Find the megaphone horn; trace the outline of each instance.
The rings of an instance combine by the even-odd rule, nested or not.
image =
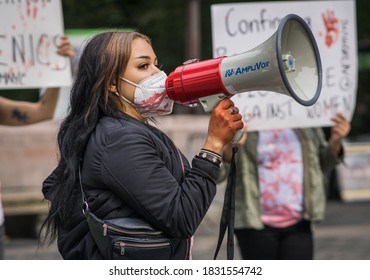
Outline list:
[[[177,103],[191,106],[202,105],[205,111],[211,111],[222,98],[230,97],[238,93],[257,90],[270,91],[276,92],[290,96],[300,104],[306,106],[311,106],[316,102],[320,95],[322,84],[322,67],[317,44],[309,27],[301,17],[290,13],[282,19],[277,30],[268,40],[251,50],[240,54],[229,57],[225,56],[203,61],[192,61],[176,68],[168,77],[166,81],[166,91],[169,97]]]

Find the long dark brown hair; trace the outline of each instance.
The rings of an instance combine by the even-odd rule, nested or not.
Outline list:
[[[56,239],[59,226],[66,224],[72,215],[73,203],[70,198],[72,194],[78,187],[78,169],[88,140],[97,123],[102,116],[117,118],[122,112],[123,105],[121,99],[110,91],[111,85],[120,85],[119,77],[125,71],[131,54],[132,41],[137,38],[142,38],[150,44],[150,39],[146,36],[137,32],[104,32],[92,37],[86,44],[80,57],[77,72],[71,92],[69,112],[61,125],[58,135],[59,161],[55,174],[56,179],[47,196],[51,201],[50,209],[46,219],[41,229],[46,229],[44,240],[49,239],[50,243]]]

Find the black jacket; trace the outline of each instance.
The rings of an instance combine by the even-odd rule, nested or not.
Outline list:
[[[176,237],[174,259],[188,259],[189,255],[190,238],[195,232],[207,211],[216,193],[216,183],[219,172],[218,166],[206,160],[194,157],[191,168],[186,159],[178,150],[174,144],[163,132],[152,126],[141,122],[125,114],[121,119],[104,118],[100,120],[87,145],[83,162],[82,173],[82,181],[91,211],[101,219],[134,216],[141,216],[154,226],[160,229],[170,236]],[[81,211],[81,193],[77,184],[71,198],[75,203],[74,214],[68,224],[60,227],[58,235],[58,247],[63,259],[98,259],[102,258],[91,235],[85,218]],[[53,188],[54,172],[45,181],[43,185],[43,191],[45,198],[52,199],[49,190]]]

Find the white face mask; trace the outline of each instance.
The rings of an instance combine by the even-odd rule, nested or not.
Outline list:
[[[144,117],[154,117],[169,114],[172,112],[174,102],[167,96],[165,88],[165,84],[167,76],[164,71],[158,73],[144,79],[138,85],[124,78],[119,77],[124,81],[136,87],[134,95],[134,104],[122,96],[121,97],[130,104],[135,107],[138,112]]]

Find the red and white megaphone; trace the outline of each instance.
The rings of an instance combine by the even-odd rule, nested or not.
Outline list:
[[[319,97],[322,85],[322,67],[317,45],[313,35],[309,27],[303,19],[291,13],[282,19],[276,32],[265,42],[253,49],[244,53],[228,57],[221,57],[203,61],[195,60],[178,67],[169,75],[166,81],[166,91],[170,99],[177,103],[189,106],[202,105],[205,111],[211,111],[221,99],[232,96],[238,93],[257,90],[270,91],[281,93],[290,96],[300,104],[307,106],[313,105]]]

